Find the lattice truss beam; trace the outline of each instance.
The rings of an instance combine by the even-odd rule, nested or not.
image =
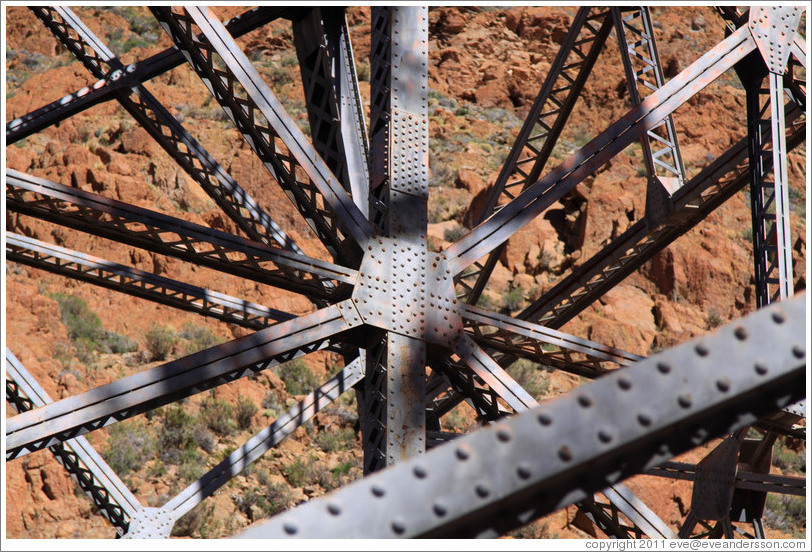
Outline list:
[[[9,169],[5,170],[7,210],[305,296],[317,309],[303,317],[8,231],[5,240],[7,260],[246,328],[255,333],[54,402],[9,349],[6,353],[6,399],[17,412],[6,424],[7,461],[48,447],[122,537],[167,537],[176,521],[348,389],[357,393],[366,478],[346,489],[282,515],[242,536],[285,537],[497,536],[572,502],[608,537],[672,538],[678,535],[621,482],[638,473],[695,481],[693,502],[679,535],[733,536],[736,522],[752,523],[754,537],[764,536],[760,520],[767,492],[803,495],[803,480],[769,474],[770,448],[779,434],[802,437],[804,373],[804,300],[793,299],[786,154],[805,141],[806,44],[796,33],[800,8],[718,9],[727,24],[727,37],[669,81],[663,75],[648,7],[579,8],[473,229],[443,252],[430,252],[426,245],[428,185],[428,10],[417,6],[371,9],[370,122],[367,129],[344,8],[260,7],[222,23],[208,7],[150,8],[175,46],[127,67],[68,7],[35,7],[30,10],[98,82],[7,123],[6,140],[9,145],[105,101],[117,101],[237,226],[241,237]],[[562,332],[560,328],[749,183],[752,198],[755,276],[758,307],[786,300],[706,337],[648,359]],[[323,348],[342,354],[347,366],[160,508],[144,508],[81,435]],[[640,143],[647,180],[646,215],[514,317],[476,307],[507,240],[635,141]],[[261,162],[263,184],[280,187],[332,257],[332,263],[309,257],[147,88],[148,80],[182,64],[195,73]],[[731,68],[739,74],[747,94],[747,135],[691,178],[685,175],[673,112]],[[547,169],[550,157],[614,29],[633,108],[555,168]],[[234,40],[280,16],[291,21],[311,133],[302,132]],[[518,358],[597,381],[541,407],[506,371]],[[441,431],[440,418],[466,402],[488,426],[467,437]],[[670,460],[675,454],[736,430],[696,466]],[[750,424],[764,434],[757,443],[743,437]]]

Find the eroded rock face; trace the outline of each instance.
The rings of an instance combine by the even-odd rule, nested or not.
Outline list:
[[[429,114],[433,164],[449,148],[447,167],[432,166],[434,180],[429,205],[439,216],[428,229],[431,240],[443,248],[477,221],[505,156],[552,63],[571,22],[574,9],[526,7],[485,9],[431,8],[430,85],[433,96]],[[564,327],[567,332],[643,355],[686,340],[754,309],[748,201],[740,193]],[[5,150],[8,167],[237,234],[235,226],[115,102],[106,102]],[[54,399],[75,394],[153,365],[120,354],[94,361],[95,370],[65,352],[71,344],[53,292],[80,296],[100,317],[104,328],[140,340],[156,319],[179,330],[185,323],[204,324],[222,340],[248,335],[248,331],[27,268],[10,264],[6,269],[6,333],[9,346]],[[486,296],[499,311],[506,295],[519,289],[525,302],[539,296],[645,214],[645,185],[639,148],[630,147],[509,241],[496,266]],[[230,126],[195,75],[182,67],[149,82],[149,88],[309,256],[329,261],[329,255],[241,138]],[[75,484],[46,450],[6,465],[8,537],[13,538],[112,537],[113,530],[75,490]],[[103,240],[12,213],[5,214],[8,230],[298,314],[313,310],[306,298]],[[7,10],[8,73],[31,73],[6,101],[9,121],[94,81],[78,63],[59,63],[44,72],[28,71],[24,62],[34,54],[52,57],[64,52],[29,10],[19,7]],[[732,79],[710,85],[674,114],[685,165],[692,175],[744,135],[744,93]],[[618,56],[611,42],[598,61],[544,174],[631,108]],[[654,8],[656,40],[668,79],[722,38],[724,25],[710,8]],[[239,40],[281,99],[299,107],[303,102],[289,22],[278,21]],[[270,482],[285,483],[282,468],[313,453],[329,470],[346,468],[344,455],[325,453],[311,442],[319,432],[340,422],[338,416],[318,422],[312,434],[302,428],[269,455]],[[642,479],[632,484],[635,492],[675,528],[691,495],[689,482]],[[235,513],[235,497],[257,487],[255,479],[239,477],[231,489],[211,498],[214,518],[225,521],[213,536],[231,534],[264,514],[257,506]],[[269,372],[219,388],[216,397],[234,403],[242,396],[259,405],[269,396],[282,404],[293,399],[278,376]],[[177,478],[173,467],[167,475],[155,476],[143,469],[127,476],[140,500],[158,507],[179,490],[166,483]],[[369,63],[369,7],[350,8],[348,18],[358,65]],[[798,210],[791,215],[796,291],[805,289],[806,225]],[[113,29],[129,27],[122,17],[93,8],[77,10],[96,34],[109,43]],[[805,149],[800,147],[788,160],[794,204],[805,203]],[[584,535],[569,525],[574,509],[548,517],[549,530],[564,538]],[[156,44],[129,50],[125,62],[147,57],[170,45],[160,29]],[[322,378],[333,368],[334,357],[317,354],[308,357],[308,366]],[[550,378],[553,393],[566,392],[578,383],[575,376],[557,373]],[[294,500],[325,492],[324,487],[310,483],[292,490]],[[89,436],[101,451],[106,449],[104,429]],[[256,428],[272,419],[261,409],[255,416]],[[365,105],[369,104],[369,82],[360,82]],[[241,12],[237,7],[218,9],[224,18]]]

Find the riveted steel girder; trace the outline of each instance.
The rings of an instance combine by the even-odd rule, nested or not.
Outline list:
[[[276,322],[293,319],[294,315],[247,301],[116,263],[12,233],[6,233],[6,259],[15,262],[97,285],[134,296],[252,329],[259,330]]]
[[[782,408],[802,396],[806,360],[803,299],[770,307],[724,327],[713,334],[650,357],[621,372],[607,376],[571,394],[479,431],[329,495],[283,514],[240,535],[247,538],[320,537],[405,537],[482,536],[498,534],[636,473],[640,473],[716,435],[747,425],[766,413]],[[755,393],[763,400],[751,400]]]
[[[173,256],[232,274],[301,293],[334,298],[336,292],[341,293],[336,284],[353,284],[355,271],[252,241],[223,232],[53,182],[8,169],[6,173],[6,197],[7,209],[158,253]],[[265,263],[273,263],[275,268],[268,268]]]

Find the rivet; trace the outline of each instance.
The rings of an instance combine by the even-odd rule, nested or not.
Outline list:
[[[725,377],[720,379],[716,382],[717,389],[718,389],[723,392],[727,392],[730,388],[731,384],[729,378]]]
[[[382,487],[378,485],[373,485],[371,489],[372,494],[377,497],[383,497],[385,494],[385,489]]]
[[[417,478],[422,479],[426,477],[427,473],[425,467],[418,465],[413,468],[413,473]]]
[[[475,486],[475,491],[478,496],[482,498],[489,496],[490,492],[490,488],[484,483],[480,483]]]
[[[734,335],[735,335],[737,339],[742,340],[742,341],[747,339],[748,335],[748,334],[745,328],[741,326],[738,326],[734,331]]]
[[[707,356],[709,353],[709,351],[706,345],[700,343],[695,346],[695,350],[697,354],[703,357]]]
[[[778,311],[777,311],[772,314],[772,318],[775,323],[777,324],[781,324],[785,322],[785,317],[783,313]]]
[[[626,390],[630,389],[632,386],[632,381],[626,377],[620,377],[618,380],[618,385],[621,389]]]
[[[283,528],[286,533],[292,535],[298,532],[298,527],[294,524],[293,524],[289,522],[283,525]]]
[[[558,455],[561,460],[567,462],[572,459],[572,452],[569,446],[565,445],[558,450]]]
[[[538,415],[538,420],[541,425],[547,426],[551,425],[553,421],[552,418],[547,414],[543,413]]]
[[[658,362],[657,364],[657,368],[659,372],[663,374],[667,374],[671,372],[671,367],[668,363],[662,362]]]
[[[805,356],[805,350],[803,346],[799,345],[795,345],[792,349],[793,355],[797,358],[804,358]]]
[[[397,518],[391,522],[391,527],[393,531],[397,534],[401,534],[405,532],[405,525],[404,523],[401,519]]]
[[[339,505],[334,503],[330,503],[327,507],[328,512],[332,515],[336,516],[340,514],[341,513],[341,509]]]
[[[459,460],[467,460],[470,456],[470,452],[467,448],[459,447],[458,447],[455,452],[456,455]]]
[[[433,510],[436,515],[440,517],[441,517],[445,516],[447,512],[447,508],[443,504],[439,503],[435,503],[433,506]]]
[[[587,408],[591,406],[592,404],[592,398],[587,395],[580,395],[578,398],[578,402],[582,407]]]
[[[639,414],[637,418],[639,423],[644,426],[649,426],[651,423],[651,418],[647,415],[642,413],[640,414]]]
[[[532,475],[532,471],[529,465],[522,463],[517,466],[516,472],[520,479],[528,479]]]
[[[503,442],[507,442],[511,440],[511,436],[510,432],[506,429],[499,429],[497,432],[497,436],[498,440]]]
[[[683,408],[690,408],[692,404],[692,400],[690,395],[680,395],[678,398],[678,404]]]
[[[604,443],[608,443],[611,442],[612,438],[611,432],[610,434],[608,430],[602,429],[598,431],[598,437],[600,441]]]
[[[767,374],[769,370],[768,367],[761,363],[756,363],[755,367],[755,371],[758,375],[762,375],[762,376]]]

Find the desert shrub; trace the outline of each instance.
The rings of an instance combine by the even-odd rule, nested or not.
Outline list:
[[[295,359],[278,366],[273,370],[280,377],[285,384],[287,392],[293,395],[302,395],[311,392],[319,383],[318,379],[302,360]]]
[[[311,482],[309,467],[307,463],[298,458],[291,463],[283,467],[283,474],[290,484],[295,487],[303,487]]]
[[[177,464],[177,473],[180,478],[186,481],[195,481],[206,472],[206,458],[198,449],[186,449],[181,452]]]
[[[773,449],[772,465],[777,467],[784,471],[797,472],[805,473],[806,469],[806,460],[804,450],[794,450],[788,447],[785,442],[779,440],[776,444]]]
[[[149,428],[135,421],[125,421],[107,427],[109,437],[107,450],[103,454],[105,460],[117,474],[124,475],[139,468],[156,454],[156,439]]]
[[[216,438],[206,426],[202,424],[197,424],[193,431],[194,438],[200,448],[208,453],[212,452],[216,443]]]
[[[543,372],[538,365],[522,359],[516,362],[506,370],[508,374],[528,392],[533,397],[538,399],[547,394],[549,390],[549,380],[545,377]]]
[[[139,346],[138,342],[126,336],[110,331],[105,332],[104,343],[105,349],[111,353],[120,354],[137,351]]]
[[[509,313],[519,309],[524,304],[524,290],[520,287],[512,287],[504,293],[502,297],[502,308]]]
[[[220,537],[221,522],[214,515],[214,504],[208,502],[202,502],[193,508],[177,520],[172,527],[171,536],[176,537],[185,537],[216,538]]]
[[[365,63],[360,63],[356,65],[356,73],[358,81],[364,81],[369,82],[370,78],[370,68],[369,64]]]
[[[249,399],[243,397],[238,400],[235,411],[236,422],[239,428],[243,430],[248,429],[252,426],[253,417],[258,410],[258,407]]]
[[[104,331],[100,319],[96,313],[90,310],[85,301],[79,297],[60,293],[55,293],[50,296],[59,303],[61,314],[61,320],[66,327],[69,338],[73,341],[83,341],[94,348],[98,348],[98,344],[104,336]]]
[[[444,230],[444,240],[450,242],[455,242],[464,236],[467,232],[466,228],[459,226],[453,226]]]
[[[330,453],[346,450],[352,446],[356,439],[356,432],[351,428],[343,428],[332,430],[325,430],[316,435],[315,440],[316,444],[325,452]]]
[[[221,342],[221,339],[216,336],[207,326],[198,326],[191,323],[186,323],[177,336],[186,342],[185,347],[187,354],[191,354],[211,347]]]
[[[277,514],[291,506],[292,502],[292,495],[289,488],[285,484],[269,481],[260,488],[255,488],[249,489],[240,496],[236,497],[235,504],[239,510],[244,514],[252,521]]]
[[[163,409],[161,427],[159,438],[162,460],[174,463],[177,462],[183,451],[194,449],[197,445],[194,432],[197,424],[197,419],[186,411],[182,404],[176,404]]]
[[[151,355],[151,360],[164,360],[168,356],[178,339],[176,332],[171,328],[155,323],[144,335],[147,348]]]
[[[237,430],[237,423],[235,419],[234,406],[224,401],[213,397],[209,397],[202,402],[200,416],[203,423],[218,435],[225,436],[230,435]]]
[[[806,502],[804,497],[786,495],[775,493],[769,493],[767,497],[765,511],[763,519],[764,523],[770,527],[792,534],[796,538],[803,538],[805,534],[806,508]]]

